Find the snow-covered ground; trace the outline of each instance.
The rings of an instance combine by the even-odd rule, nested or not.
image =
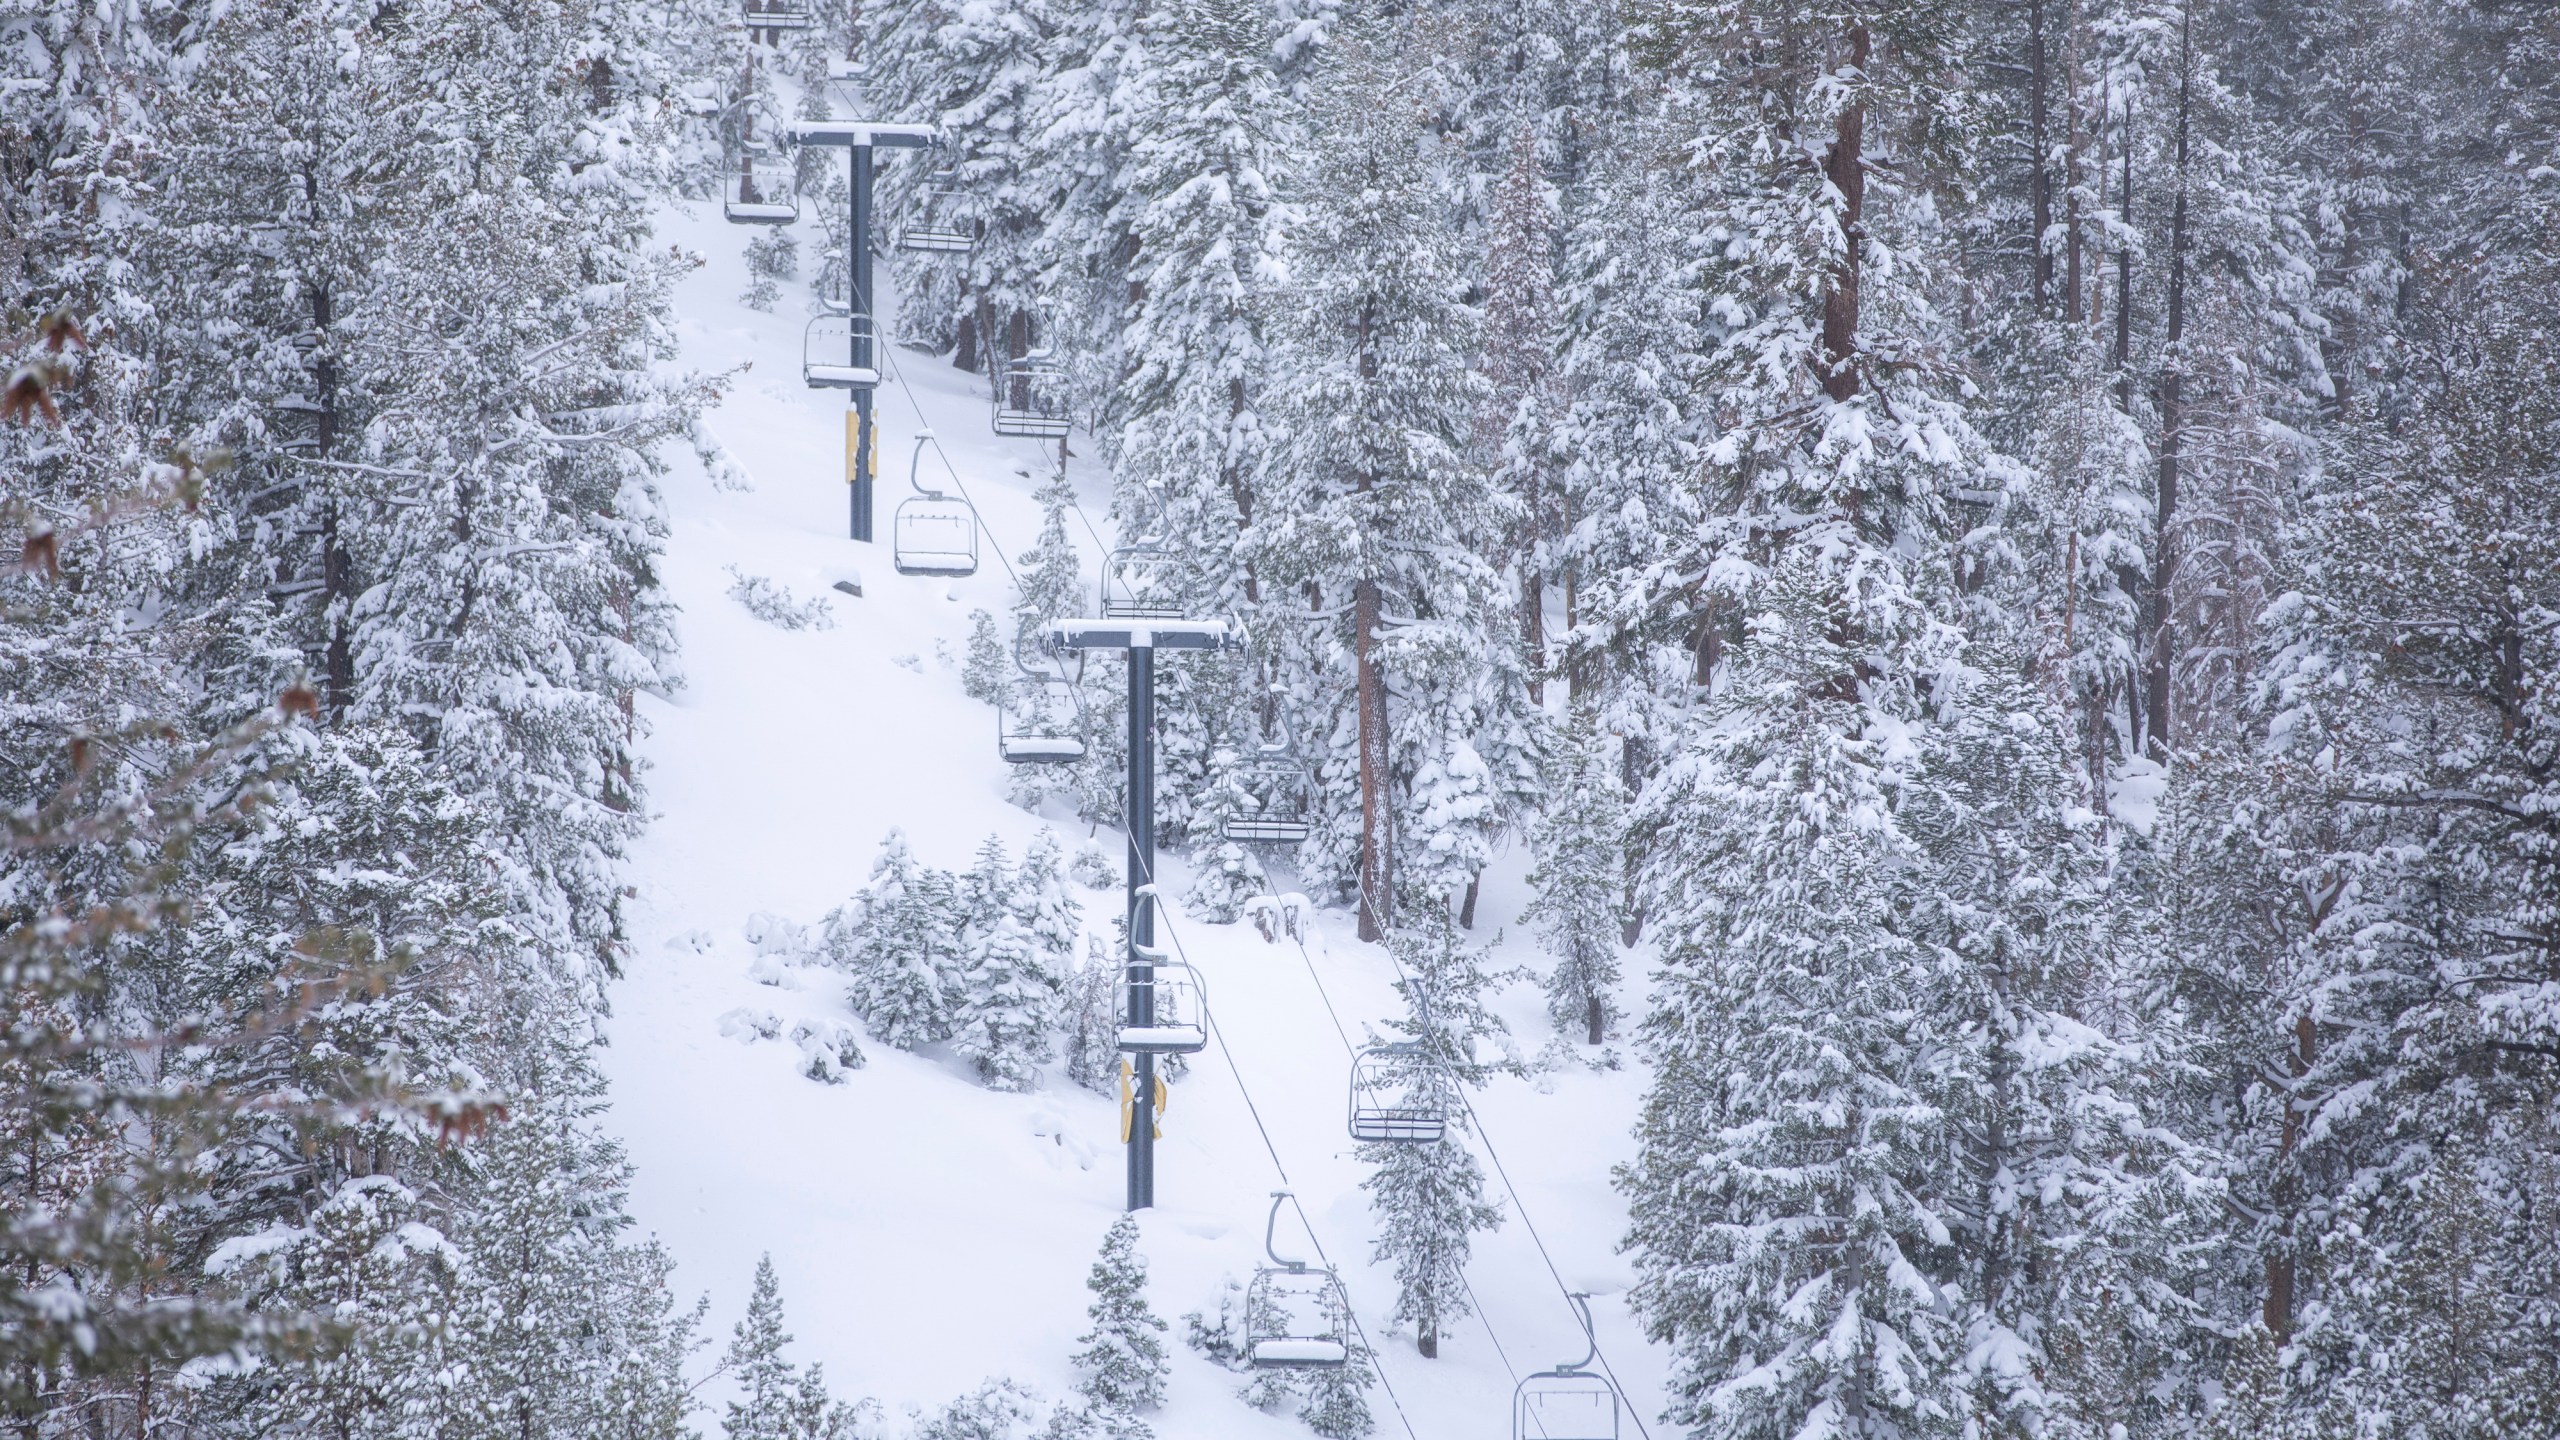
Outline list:
[[[958,660],[972,607],[1004,613],[1011,595],[994,547],[1018,556],[1038,530],[1032,483],[1054,463],[1054,447],[990,434],[983,382],[908,350],[884,390],[878,545],[846,540],[842,392],[805,390],[797,370],[807,287],[791,285],[772,315],[742,307],[744,240],[710,205],[667,215],[662,236],[708,257],[677,298],[686,368],[752,366],[708,423],[752,479],[752,491],[718,490],[688,454],[668,479],[667,589],[681,608],[683,690],[644,704],[653,821],[635,859],[634,958],[611,998],[611,1124],[637,1165],[634,1212],[676,1255],[679,1294],[708,1293],[715,1343],[742,1312],[758,1255],[774,1256],[800,1361],[821,1361],[835,1394],[931,1408],[999,1374],[1062,1397],[1087,1306],[1084,1277],[1123,1197],[1115,1105],[1059,1079],[1027,1096],[985,1091],[954,1064],[865,1042],[870,1064],[833,1086],[807,1079],[790,1043],[724,1037],[720,1018],[737,1008],[851,1020],[833,971],[785,968],[780,988],[751,977],[750,918],[765,911],[811,927],[863,883],[884,832],[903,827],[921,862],[958,870],[991,832],[1015,855],[1046,825],[1074,851],[1085,829],[1007,804],[990,709],[961,694]],[[1485,1317],[1458,1323],[1435,1362],[1388,1326],[1393,1276],[1368,1262],[1372,1225],[1344,1122],[1346,1055],[1313,978],[1318,975],[1353,1035],[1394,1010],[1390,962],[1337,911],[1317,912],[1308,956],[1251,928],[1175,919],[1174,934],[1206,975],[1217,1021],[1292,1184],[1344,1280],[1418,1440],[1507,1435],[1512,1376],[1580,1355],[1580,1335],[1521,1217],[1534,1221],[1566,1283],[1592,1292],[1603,1348],[1648,1424],[1661,1408],[1662,1351],[1646,1345],[1625,1308],[1624,1213],[1608,1174],[1629,1153],[1640,1075],[1572,1067],[1531,1082],[1501,1079],[1474,1101],[1520,1195],[1499,1232],[1480,1238],[1470,1277]],[[1222,1277],[1251,1274],[1277,1173],[1227,1062],[1213,1048],[1173,1089],[1159,1149],[1158,1205],[1142,1222],[1154,1308],[1174,1325],[1172,1400],[1155,1425],[1168,1438],[1307,1434],[1293,1418],[1262,1416],[1233,1398],[1239,1381],[1179,1345],[1180,1315],[1214,1303]],[[979,574],[959,581],[897,576],[884,543],[919,419],[934,429],[982,510],[987,548]],[[758,620],[727,594],[734,568],[830,602],[835,628],[792,632]],[[1526,897],[1517,854],[1487,877],[1479,933],[1509,926],[1505,962],[1536,960],[1515,920]],[[1512,1030],[1532,1052],[1547,1036],[1534,985],[1503,997]],[[1072,471],[1097,526],[1109,486],[1080,435]],[[1086,923],[1107,928],[1119,893],[1084,891]],[[1382,1438],[1406,1433],[1385,1391],[1371,1392]],[[828,590],[849,568],[860,573],[860,599]],[[816,224],[803,220],[803,254],[817,250]]]

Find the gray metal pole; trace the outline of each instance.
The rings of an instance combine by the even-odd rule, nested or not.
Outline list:
[[[847,239],[853,355],[850,360],[857,367],[875,367],[878,362],[875,340],[878,325],[874,310],[870,237],[874,159],[870,144],[851,146],[850,225]],[[875,418],[873,386],[858,386],[852,391],[856,413],[855,455],[850,479],[850,536],[855,542],[873,541]]]
[[[1144,635],[1136,635],[1128,651],[1128,715],[1126,800],[1128,932],[1132,945],[1127,968],[1130,1026],[1143,1027],[1153,1023],[1153,968],[1134,947],[1154,945],[1153,899],[1138,890],[1154,880],[1152,720],[1154,704],[1154,648]],[[1135,1060],[1133,1106],[1127,1157],[1128,1210],[1148,1208],[1154,1204],[1154,1105],[1156,1056],[1142,1052]]]

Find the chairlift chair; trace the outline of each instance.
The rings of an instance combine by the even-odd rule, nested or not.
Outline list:
[[[974,230],[949,215],[963,193],[956,169],[948,168],[930,173],[917,195],[918,220],[897,232],[896,243],[901,249],[932,253],[967,253],[977,246]]]
[[[1205,991],[1197,970],[1189,964],[1173,960],[1164,952],[1135,944],[1131,948],[1150,969],[1150,979],[1128,981],[1125,986],[1127,1004],[1117,1038],[1119,1051],[1144,1054],[1190,1054],[1207,1048]]]
[[[1088,750],[1085,741],[1056,720],[1058,712],[1044,699],[1053,689],[1065,691],[1071,712],[1081,713],[1075,687],[1069,677],[1026,664],[1017,648],[1015,660],[1024,677],[1039,688],[1031,693],[1044,698],[1035,710],[1022,699],[1022,681],[1017,681],[999,707],[999,754],[1004,761],[1015,764],[1067,764],[1083,760]]]
[[[1308,769],[1287,746],[1266,746],[1255,759],[1238,768],[1236,780],[1258,807],[1249,813],[1230,814],[1221,822],[1221,838],[1245,843],[1300,844],[1310,837],[1314,785]]]
[[[1258,1266],[1245,1294],[1245,1358],[1253,1367],[1265,1369],[1323,1369],[1344,1367],[1351,1358],[1350,1306],[1334,1270],[1280,1257],[1276,1250],[1276,1222],[1282,1204],[1291,1198],[1290,1191],[1275,1191],[1266,1230],[1266,1264]]]
[[[998,435],[1055,439],[1069,434],[1072,422],[1063,405],[1063,373],[1044,349],[1007,362],[995,395],[996,405],[991,426]]]
[[[876,351],[877,337],[872,317],[860,314],[827,313],[810,319],[804,333],[803,382],[812,388],[865,388],[878,386],[880,376],[876,365],[855,365],[858,338],[870,341]]]
[[[1523,1378],[1515,1388],[1512,1440],[1621,1440],[1625,1401],[1609,1378],[1588,1369],[1597,1357],[1596,1340],[1585,1293],[1568,1294],[1586,1335],[1587,1351],[1583,1358]]]
[[[1355,1141],[1393,1143],[1429,1143],[1441,1140],[1446,1133],[1449,1109],[1445,1095],[1428,1074],[1432,1061],[1422,1045],[1409,1040],[1367,1046],[1355,1055],[1349,1082],[1349,1133]]]
[[[800,214],[795,171],[789,164],[743,156],[723,179],[723,214],[728,223],[755,225],[786,225],[796,222]]]
[[[743,0],[742,23],[751,30],[778,31],[806,31],[815,24],[811,0]]]
[[[955,499],[921,484],[919,470],[922,450],[934,439],[931,430],[918,431],[909,482],[915,493],[900,502],[892,517],[892,565],[900,574],[951,577],[974,575],[978,565],[978,527],[974,510],[965,499]]]
[[[1165,583],[1183,567],[1183,560],[1151,537],[1110,551],[1103,564],[1100,596],[1102,616],[1109,618],[1170,620],[1184,618],[1186,612],[1180,597]]]

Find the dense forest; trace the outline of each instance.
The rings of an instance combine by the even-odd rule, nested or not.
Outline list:
[[[1232,922],[1266,883],[1260,854],[1219,838],[1261,745],[1290,744],[1315,781],[1297,884],[1470,996],[1479,875],[1525,848],[1558,1044],[1625,1043],[1648,1088],[1621,1194],[1637,1314],[1674,1359],[1668,1431],[1698,1437],[2493,1437],[2560,1431],[2560,12],[2528,0],[1177,0],[818,0],[808,31],[750,30],[729,0],[13,0],[0,8],[0,517],[19,553],[0,585],[0,1078],[0,1421],[15,1436],[677,1436],[693,1432],[704,1347],[660,1249],[633,1235],[591,1048],[628,950],[625,864],[649,782],[634,697],[681,684],[659,564],[670,457],[725,465],[700,416],[733,378],[675,368],[671,287],[692,261],[651,232],[663,205],[713,203],[856,60],[868,117],[939,124],[941,148],[880,172],[884,225],[965,231],[967,251],[901,265],[884,331],[909,359],[1053,387],[1112,478],[1117,537],[1168,552],[1146,583],[1254,641],[1164,676],[1158,832],[1197,863],[1190,911]],[[1107,1415],[1051,1426],[1124,1436],[1162,1382],[1125,1232],[1094,1278]],[[982,621],[971,682],[998,699],[1016,641],[1085,606],[1060,483],[1011,615]],[[1068,708],[1093,758],[1018,775],[1017,799],[1117,821],[1124,702],[1098,674]],[[974,1052],[990,1083],[1020,1084],[1096,999],[1028,986],[969,1001],[1007,1030]],[[1491,1221],[1458,1146],[1452,1174],[1379,1171],[1384,1210],[1446,1251]],[[832,249],[756,241],[767,278],[842,292],[844,178],[814,150],[791,162]],[[861,985],[913,960],[877,884],[830,935]],[[729,1423],[752,1440],[874,1433],[815,1394]],[[1427,1334],[1449,1276],[1415,1260],[1403,1301]],[[1027,860],[1036,928],[1061,857]]]

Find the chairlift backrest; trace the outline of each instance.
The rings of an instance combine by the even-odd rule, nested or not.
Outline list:
[[[1115,549],[1106,557],[1101,578],[1101,607],[1104,618],[1179,619],[1186,615],[1181,599],[1166,582],[1175,577],[1182,565],[1180,558],[1150,540]]]
[[[873,318],[863,314],[827,313],[811,318],[804,332],[803,382],[813,388],[866,388],[878,385],[880,376],[876,365],[877,336]],[[859,349],[871,349],[872,356],[860,356]],[[870,359],[874,363],[856,364],[857,359]]]
[[[1205,989],[1194,966],[1162,957],[1162,953],[1134,947],[1148,966],[1149,978],[1129,980],[1124,986],[1125,1002],[1118,1038],[1119,1050],[1145,1054],[1189,1054],[1207,1048]]]
[[[723,218],[734,224],[780,225],[793,223],[800,217],[795,168],[771,160],[759,161],[751,156],[744,156],[727,168],[723,182]]]
[[[1000,757],[1011,764],[1065,764],[1084,760],[1088,747],[1080,735],[1081,703],[1074,682],[1064,675],[1033,666],[1023,660],[1017,647],[1015,661],[1024,676],[1010,684],[998,707]],[[1052,690],[1065,694],[1067,719],[1048,701]]]
[[[1600,1375],[1558,1369],[1525,1377],[1515,1390],[1513,1440],[1620,1440],[1623,1403],[1614,1386]]]
[[[1334,1270],[1278,1255],[1276,1248],[1276,1225],[1280,1207],[1291,1200],[1290,1191],[1273,1191],[1273,1205],[1266,1226],[1266,1263],[1258,1267],[1246,1291],[1244,1356],[1253,1367],[1269,1369],[1340,1368],[1351,1359],[1350,1306]]]
[[[978,562],[978,524],[974,509],[965,498],[953,498],[923,484],[920,477],[921,454],[934,438],[930,429],[917,432],[910,468],[910,484],[914,494],[901,502],[894,513],[892,529],[893,567],[903,574],[963,576],[975,573]]]
[[[1450,1109],[1445,1085],[1433,1075],[1431,1058],[1419,1043],[1406,1041],[1367,1046],[1354,1057],[1349,1090],[1349,1132],[1353,1140],[1372,1143],[1432,1143],[1446,1135]]]

